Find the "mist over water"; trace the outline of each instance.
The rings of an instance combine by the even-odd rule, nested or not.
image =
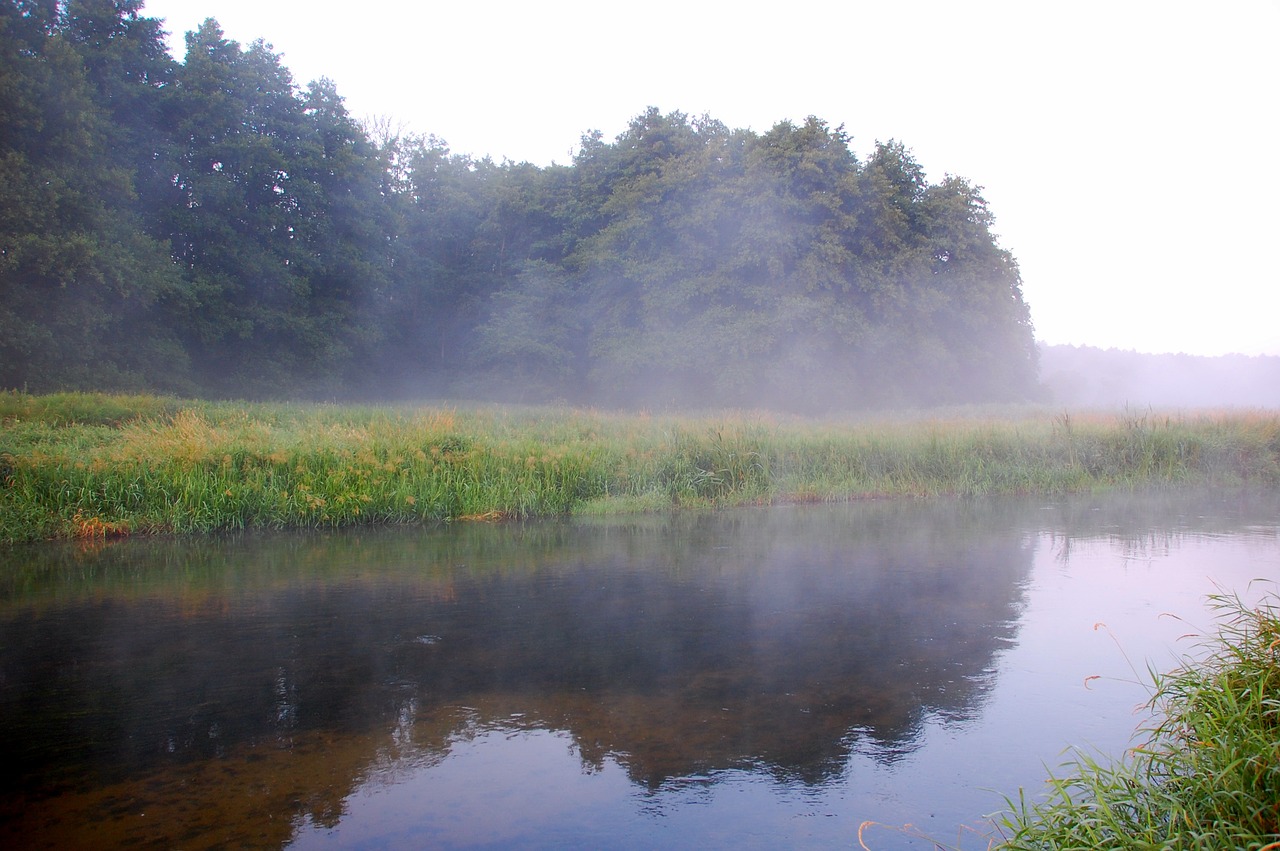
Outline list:
[[[829,846],[851,843],[862,820],[919,825],[944,838],[999,806],[997,791],[1036,786],[1067,744],[1123,749],[1144,694],[1111,637],[1093,628],[1103,620],[1131,659],[1170,663],[1172,643],[1188,626],[1159,618],[1167,610],[1197,622],[1214,581],[1244,590],[1254,576],[1280,577],[1275,494],[1169,494],[1096,498],[863,503],[560,522],[260,535],[20,548],[0,572],[0,620],[3,782],[10,805],[0,810],[0,838],[9,847],[62,847],[133,841],[163,845],[434,846]],[[873,848],[922,847],[889,830]]]

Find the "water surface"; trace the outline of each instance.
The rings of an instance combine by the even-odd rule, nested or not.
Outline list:
[[[1121,752],[1141,717],[1146,661],[1167,669],[1188,646],[1178,635],[1212,625],[1203,600],[1219,586],[1257,597],[1267,589],[1249,580],[1280,578],[1280,495],[1235,493],[1092,498],[860,503],[583,521],[386,529],[27,547],[0,552],[0,841],[7,847],[142,845],[160,847],[818,847],[855,845],[860,823],[873,848],[928,847],[915,833],[985,849],[981,818],[1024,785],[1034,794],[1067,745]]]

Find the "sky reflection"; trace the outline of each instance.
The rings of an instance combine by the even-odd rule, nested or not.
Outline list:
[[[7,803],[0,811],[0,845],[17,848],[119,845],[299,847],[849,847],[863,821],[874,821],[874,849],[931,847],[918,833],[967,847],[986,847],[971,826],[1023,786],[1032,794],[1069,745],[1121,753],[1141,718],[1147,662],[1165,669],[1192,646],[1177,637],[1212,624],[1203,599],[1221,586],[1258,599],[1280,574],[1279,495],[1154,495],[1033,502],[1010,500],[818,506],[556,524],[276,536],[209,542],[133,542],[91,553],[53,547],[29,550],[40,559],[12,565],[0,594],[0,746]]]

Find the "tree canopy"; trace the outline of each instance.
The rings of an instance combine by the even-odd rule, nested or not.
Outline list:
[[[359,123],[329,79],[300,86],[264,40],[245,46],[227,38],[213,18],[188,35],[182,62],[167,55],[160,22],[142,15],[142,0],[0,0],[0,386],[30,389],[143,389],[227,397],[384,398],[414,394],[637,406],[761,406],[805,411],[1019,399],[1035,393],[1037,356],[1017,264],[992,235],[992,214],[976,185],[950,174],[933,184],[905,145],[889,140],[859,159],[845,130],[812,116],[801,125],[783,121],[763,132],[733,129],[712,118],[648,108],[613,141],[587,132],[570,164],[545,166],[468,157],[435,137],[398,133],[390,121]]]

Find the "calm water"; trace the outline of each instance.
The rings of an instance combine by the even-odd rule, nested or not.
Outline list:
[[[902,825],[965,848],[986,848],[981,818],[1023,787],[1034,793],[1069,745],[1118,754],[1141,719],[1146,662],[1165,669],[1194,647],[1178,636],[1212,624],[1204,599],[1220,585],[1257,600],[1280,575],[1280,494],[1203,494],[1097,498],[858,503],[561,523],[478,525],[0,549],[0,843],[7,847],[651,847],[855,847],[860,823],[872,848],[928,847]]]

